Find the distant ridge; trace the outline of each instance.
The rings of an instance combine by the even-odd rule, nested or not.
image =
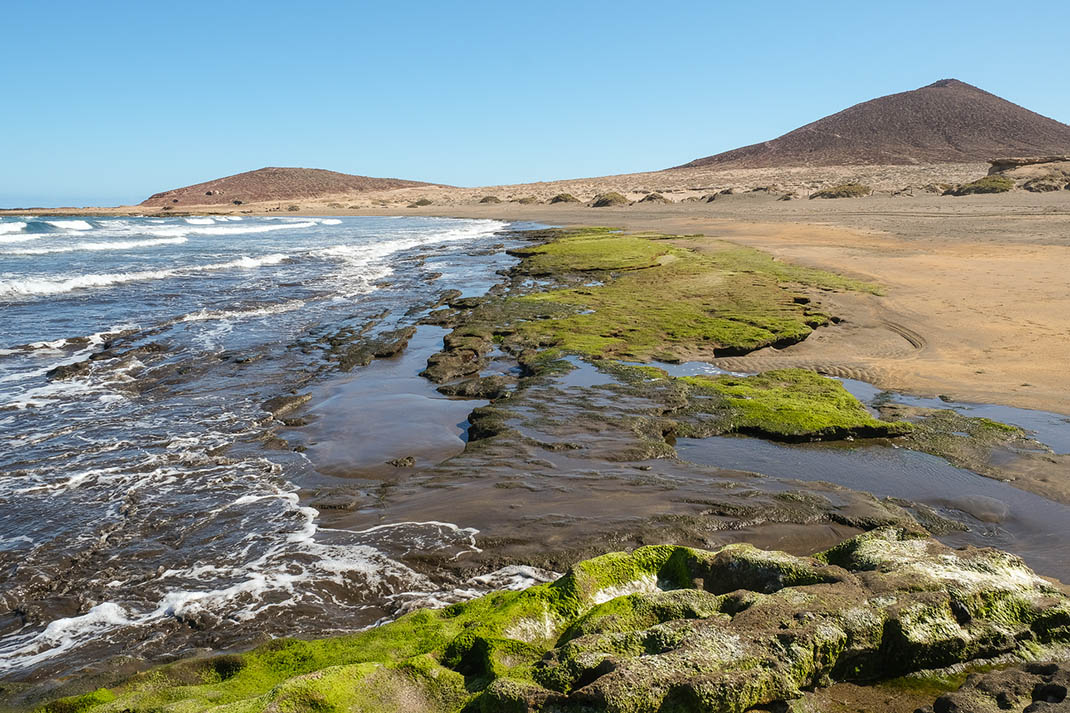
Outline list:
[[[192,205],[213,205],[232,204],[236,201],[247,203],[321,198],[328,195],[354,193],[433,185],[427,183],[389,178],[373,178],[319,169],[278,167],[266,167],[259,169],[154,194],[139,205],[150,207]]]
[[[812,166],[983,162],[996,157],[1070,153],[1070,126],[1038,114],[956,79],[945,79],[915,90],[890,95],[864,102],[799,128],[776,139],[696,160],[678,167],[759,168],[791,166]]]

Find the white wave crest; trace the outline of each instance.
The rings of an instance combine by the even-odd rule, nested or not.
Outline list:
[[[215,224],[215,220],[211,218],[205,217],[193,217],[184,219],[186,223],[192,225],[211,225]]]
[[[328,218],[330,219],[322,219],[318,222],[323,225],[338,225],[342,223],[342,221],[338,219]]]
[[[2,251],[2,254],[12,254],[33,255],[87,251],[123,250],[146,247],[181,244],[189,240],[185,237],[175,237],[173,238],[160,238],[145,240],[97,242],[85,242],[63,247],[43,248],[33,248],[11,249]]]
[[[67,220],[65,221],[45,221],[48,225],[65,230],[75,230],[79,231],[86,230],[92,230],[93,226],[85,220]]]
[[[18,221],[7,223],[0,223],[0,235],[2,235],[20,232],[27,226],[27,222]]]
[[[146,231],[151,235],[164,237],[171,236],[198,235],[237,235],[261,233],[289,229],[301,229],[315,226],[317,222],[311,221],[304,222],[268,225],[236,226],[186,227],[172,227]]]
[[[59,279],[32,278],[17,280],[0,280],[0,297],[19,297],[61,294],[84,288],[104,287],[138,281],[164,279],[202,272],[240,268],[253,268],[272,265],[280,263],[288,258],[286,254],[277,253],[256,258],[244,257],[228,262],[168,269],[119,273],[87,274],[71,278]]]

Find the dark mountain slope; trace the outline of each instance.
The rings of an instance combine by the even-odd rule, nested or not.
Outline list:
[[[335,172],[321,169],[266,167],[259,169],[155,194],[139,204],[145,206],[202,205],[218,205],[232,203],[236,200],[246,203],[269,201],[312,199],[330,195],[432,185],[426,183],[388,178],[374,178]]]
[[[961,81],[945,79],[919,89],[890,95],[862,103],[799,128],[776,139],[696,160],[680,167],[756,168],[760,167],[981,162],[995,157],[1070,153],[1070,126],[1038,114]]]

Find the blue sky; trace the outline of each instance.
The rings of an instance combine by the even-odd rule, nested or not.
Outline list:
[[[4,0],[0,70],[0,207],[136,203],[154,192],[268,165],[316,167],[366,175],[410,178],[464,185],[520,182],[657,169],[776,136],[860,101],[954,76],[1063,122],[1070,122],[1070,44],[1054,38],[1070,25],[1070,2],[819,2],[321,2],[227,1],[182,3]]]

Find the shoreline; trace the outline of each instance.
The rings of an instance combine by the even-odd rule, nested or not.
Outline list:
[[[729,369],[762,370],[783,365],[799,365],[869,382],[881,388],[930,397],[945,395],[957,401],[998,404],[1070,415],[1070,386],[1063,377],[1063,365],[1070,362],[1070,330],[1064,324],[1070,301],[1063,276],[1070,273],[1070,237],[1064,233],[1070,214],[1070,195],[1054,194],[1007,194],[994,196],[898,198],[882,197],[832,201],[787,201],[742,195],[707,204],[650,205],[595,209],[568,205],[438,205],[409,209],[333,209],[323,205],[285,214],[256,208],[193,211],[188,215],[323,216],[425,216],[530,221],[565,227],[602,224],[632,231],[647,230],[725,240],[768,252],[775,258],[879,283],[885,289],[880,297],[851,296],[834,304],[848,324],[832,339],[824,331],[787,350],[767,350],[723,364]],[[148,211],[127,207],[107,210],[19,211],[19,215],[129,215]],[[690,246],[702,250],[701,239]]]

